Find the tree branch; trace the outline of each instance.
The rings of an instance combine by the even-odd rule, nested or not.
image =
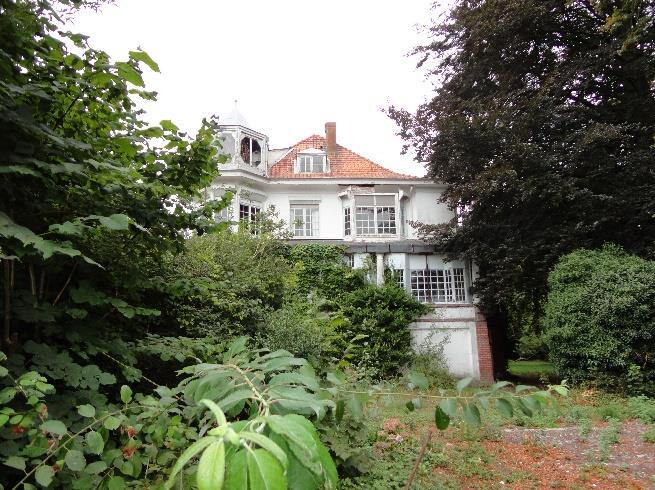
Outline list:
[[[403,490],[410,490],[419,468],[421,462],[425,454],[427,447],[432,437],[434,430],[432,427],[428,432],[427,436],[420,450],[416,460],[414,466],[411,471],[406,484]]]
[[[73,266],[69,275],[66,281],[54,300],[53,303],[53,307],[57,304],[65,290],[69,284],[75,271],[78,264],[78,262],[76,262]]]

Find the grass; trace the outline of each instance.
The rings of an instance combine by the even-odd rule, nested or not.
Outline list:
[[[551,362],[540,360],[531,360],[513,361],[509,360],[508,372],[513,375],[520,377],[531,377],[538,378],[543,375],[548,376],[555,374],[555,369]]]

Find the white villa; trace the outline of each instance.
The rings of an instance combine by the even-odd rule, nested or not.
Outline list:
[[[222,151],[230,157],[220,168],[221,175],[207,192],[207,199],[217,199],[228,190],[234,193],[230,208],[223,210],[224,216],[252,221],[259,212],[271,206],[290,224],[294,236],[291,243],[319,243],[345,245],[351,266],[360,267],[368,256],[376,265],[377,283],[384,282],[384,267],[393,268],[397,282],[420,301],[432,305],[434,313],[418,320],[412,327],[414,343],[419,346],[433,331],[432,342],[448,337],[445,352],[451,373],[460,376],[472,376],[485,382],[493,381],[492,360],[486,320],[473,303],[470,288],[476,269],[467,261],[446,262],[434,246],[420,240],[409,222],[439,223],[451,220],[455,214],[439,199],[444,187],[427,179],[393,172],[338,144],[335,122],[325,123],[325,135],[312,135],[289,147],[277,149],[269,148],[267,136],[251,128],[236,108],[230,115],[219,120]]]

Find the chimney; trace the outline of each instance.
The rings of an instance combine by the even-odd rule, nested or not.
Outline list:
[[[336,122],[325,122],[326,153],[328,160],[336,157],[337,150],[336,141]]]

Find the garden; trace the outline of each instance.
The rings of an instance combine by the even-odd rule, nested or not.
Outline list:
[[[140,104],[157,100],[145,86],[144,71],[160,71],[155,60],[138,48],[119,61],[90,46],[87,36],[67,31],[65,19],[81,6],[98,8],[98,1],[0,1],[0,248],[3,326],[0,341],[0,488],[306,489],[331,488],[647,488],[655,483],[655,262],[645,254],[607,240],[577,242],[546,261],[541,297],[499,281],[517,354],[533,358],[510,363],[511,380],[480,387],[472,378],[455,379],[448,373],[440,344],[413,350],[409,325],[429,309],[398,286],[390,274],[382,287],[370,283],[371,270],[347,267],[341,247],[319,245],[289,246],[287,227],[272,208],[249,223],[219,222],[214,218],[231,200],[230,192],[218,200],[205,200],[203,190],[215,180],[223,160],[215,138],[217,120],[208,117],[194,136],[181,131],[171,120],[148,123]],[[479,283],[483,309],[499,299],[489,292],[493,277],[486,255],[487,274]]]

